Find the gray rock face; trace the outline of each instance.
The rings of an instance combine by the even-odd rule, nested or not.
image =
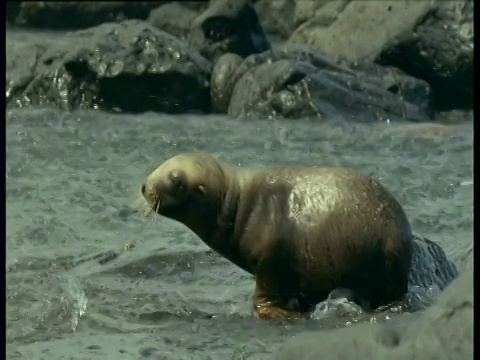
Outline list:
[[[242,57],[261,52],[270,49],[270,43],[267,38],[261,25],[254,7],[250,4],[249,0],[217,0],[193,22],[189,38],[189,44],[200,51],[207,59],[214,60],[226,53],[235,53]]]
[[[94,28],[65,35],[64,41],[39,50],[31,66],[24,66],[22,75],[17,74],[7,75],[7,105],[25,106],[32,105],[48,105],[67,110],[78,108],[99,108],[111,111],[125,111],[130,112],[153,111],[173,113],[182,113],[192,111],[210,111],[209,79],[211,64],[194,50],[176,38],[141,21],[132,20],[116,24],[104,24]]]
[[[333,56],[340,56],[352,61],[373,61],[380,55],[382,51],[391,46],[402,36],[416,26],[432,7],[431,3],[427,1],[412,2],[400,1],[382,1],[366,0],[364,1],[334,1],[329,4],[324,4],[315,14],[313,18],[299,27],[291,36],[290,42],[313,45]]]
[[[329,2],[320,2],[311,10],[316,9],[314,16],[295,30],[289,40],[290,42],[308,44],[320,49],[333,56],[341,56],[355,62],[362,60],[376,61],[384,65],[395,66],[414,76],[428,81],[433,88],[437,106],[441,109],[462,108],[472,108],[473,101],[473,0],[451,1],[436,0],[432,1],[377,1],[373,0],[359,1],[336,0]]]
[[[396,321],[392,320],[381,324],[358,324],[345,328],[329,331],[318,331],[302,334],[287,342],[273,357],[276,360],[296,359],[300,360],[315,359],[333,360],[346,359],[366,360],[381,359],[403,360],[420,359],[424,360],[473,359],[473,267],[469,267],[455,280],[449,285],[434,304],[423,314],[408,321],[403,317]]]
[[[286,48],[267,51],[261,54],[251,55],[240,64],[238,58],[227,56],[220,58],[214,66],[211,91],[214,108],[226,111],[233,117],[246,118],[254,116],[266,116],[288,118],[296,118],[306,116],[333,117],[340,116],[346,119],[363,122],[397,120],[426,121],[431,119],[431,90],[426,82],[402,74],[397,71],[368,62],[351,63],[347,61],[335,61],[322,53],[300,48]],[[222,100],[218,99],[218,94],[222,94]]]

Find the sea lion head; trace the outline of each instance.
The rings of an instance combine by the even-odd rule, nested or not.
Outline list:
[[[182,153],[167,160],[150,173],[141,187],[141,192],[148,206],[158,214],[179,221],[187,226],[201,237],[207,236],[206,232],[211,226],[221,208],[222,201],[227,189],[227,178],[223,166],[214,158],[208,154],[196,153]]]

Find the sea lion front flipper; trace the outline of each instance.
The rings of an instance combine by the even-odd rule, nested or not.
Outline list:
[[[288,309],[284,307],[279,306],[276,300],[276,296],[268,296],[264,288],[261,284],[262,283],[257,276],[254,297],[254,314],[255,318],[263,320],[273,320],[296,319],[307,319],[311,317],[311,312],[306,312],[306,313]]]

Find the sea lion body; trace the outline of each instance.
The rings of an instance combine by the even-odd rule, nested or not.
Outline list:
[[[178,155],[166,161],[151,173],[142,187],[142,192],[149,206],[159,214],[183,223],[199,236],[207,245],[255,277],[255,312],[258,318],[284,318],[309,316],[316,304],[326,299],[331,290],[342,288],[351,289],[355,300],[364,307],[374,309],[382,305],[402,299],[408,289],[408,279],[412,257],[412,232],[407,218],[401,206],[383,186],[373,179],[348,169],[325,167],[299,167],[268,169],[245,169],[224,164],[207,154],[189,153]]]

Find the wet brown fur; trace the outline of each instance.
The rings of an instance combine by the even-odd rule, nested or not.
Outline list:
[[[315,305],[324,300],[333,289],[346,287],[354,292],[356,302],[369,310],[401,299],[407,291],[412,254],[412,235],[409,223],[401,206],[387,190],[375,180],[347,169],[304,167],[253,170],[230,166],[220,162],[208,154],[184,153],[167,160],[148,176],[142,192],[149,206],[159,214],[183,223],[199,236],[208,246],[256,277],[255,313],[258,318],[285,318],[308,317]],[[309,193],[299,195],[295,200],[299,206],[306,206],[309,199],[319,206],[299,216],[298,221],[289,217],[289,198],[293,190],[302,180],[315,182]],[[177,185],[172,182],[170,175],[176,173]]]

